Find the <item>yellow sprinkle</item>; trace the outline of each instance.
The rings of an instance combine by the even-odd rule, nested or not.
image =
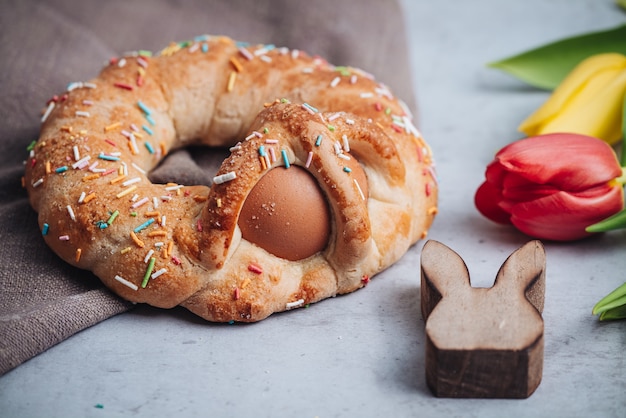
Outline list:
[[[143,138],[143,135],[139,132],[133,131],[133,134],[136,138],[141,139]]]
[[[139,75],[143,77],[144,75],[145,77],[146,72],[144,68],[140,66],[137,69]]]
[[[122,174],[117,177],[111,180],[110,183],[111,184],[115,184],[121,181],[127,177],[127,176]]]
[[[92,192],[84,198],[82,203],[85,204],[94,199],[96,196],[95,192]]]
[[[222,200],[221,198],[217,198],[216,200],[216,204],[218,208],[221,208],[222,206]]]
[[[230,75],[229,78],[228,82],[227,91],[230,92],[233,90],[237,75],[237,73],[233,71]]]
[[[50,174],[51,172],[51,166],[50,161],[46,161],[45,166],[45,170],[46,174]]]
[[[72,132],[72,127],[70,126],[62,126],[60,129],[65,132],[70,133]]]
[[[380,129],[384,131],[386,129],[378,122],[376,122],[376,124]]]
[[[104,130],[106,132],[112,130],[121,126],[121,124],[120,122],[116,122],[112,124],[105,127]]]
[[[160,212],[156,211],[150,211],[152,212],[147,212],[145,213],[145,217],[150,217],[148,218],[156,217],[160,217]]]
[[[153,231],[148,234],[149,237],[166,236],[167,234],[167,232],[163,230],[156,230],[158,231]]]
[[[230,60],[231,63],[234,67],[237,72],[241,72],[243,71],[243,67],[235,57],[231,57]]]
[[[208,200],[208,196],[204,196],[194,195],[193,198],[196,202],[204,202]]]
[[[131,247],[127,247],[121,250],[121,254],[125,254],[131,251],[132,248]]]
[[[130,193],[136,189],[137,189],[137,186],[135,185],[124,190],[116,195],[117,198],[120,198]]]
[[[75,261],[78,263],[80,260],[82,252],[82,249],[80,248],[79,247],[76,251],[75,257]]]
[[[82,135],[86,135],[87,134],[87,130],[82,130],[78,132],[80,133],[78,134]]]
[[[246,278],[240,287],[242,290],[246,288],[251,282],[252,281],[248,278]]]
[[[82,179],[82,181],[88,181],[101,177],[100,174],[96,173],[97,174],[93,174],[85,176]]]
[[[145,244],[138,238],[134,231],[131,231],[130,234],[131,238],[136,245],[140,248],[143,248]]]
[[[120,166],[118,169],[118,175],[124,175],[124,167],[125,166],[121,165]]]

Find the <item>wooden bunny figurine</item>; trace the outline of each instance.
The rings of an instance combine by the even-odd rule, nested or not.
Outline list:
[[[498,272],[494,285],[490,288],[472,288],[467,267],[461,257],[446,246],[430,239],[423,247],[421,258],[421,308],[423,317],[426,322],[426,380],[431,391],[439,397],[514,398],[528,398],[540,384],[542,375],[544,342],[544,326],[541,314],[544,304],[546,259],[543,245],[538,241],[529,242],[509,256]]]

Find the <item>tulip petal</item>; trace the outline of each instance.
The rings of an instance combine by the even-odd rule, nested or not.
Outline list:
[[[502,199],[500,190],[488,182],[484,182],[477,190],[474,198],[476,207],[482,215],[497,223],[506,224],[510,224],[510,214],[502,209],[499,205],[499,203]]]
[[[568,38],[548,44],[496,62],[489,63],[488,66],[502,70],[536,87],[549,90],[556,88],[578,63],[590,56],[608,52],[618,52],[626,55],[626,24],[608,30],[589,33]]]
[[[584,228],[620,211],[623,207],[623,191],[620,186],[610,187],[607,193],[591,197],[583,197],[565,192],[559,192],[534,201],[524,202],[514,205],[511,212],[511,223],[521,231],[536,238],[560,241],[566,241],[579,239],[590,235]]]
[[[592,56],[584,60],[572,70],[545,103],[536,111],[520,124],[518,130],[530,136],[546,133],[559,132],[574,132],[597,136],[585,131],[568,126],[575,125],[578,119],[586,115],[578,109],[583,109],[587,103],[599,96],[603,102],[606,98],[600,93],[608,87],[626,68],[626,56],[615,53],[606,53]],[[551,127],[549,125],[564,115],[566,120]],[[618,92],[610,92],[615,95],[622,97]],[[592,121],[591,126],[596,126]]]
[[[515,173],[525,178],[530,182],[543,185],[550,185],[562,190],[577,192],[604,184],[620,176],[622,171],[614,151],[609,145],[598,139],[586,136],[574,134],[547,134],[517,141],[510,144],[497,153],[495,158],[502,167],[511,173]]]

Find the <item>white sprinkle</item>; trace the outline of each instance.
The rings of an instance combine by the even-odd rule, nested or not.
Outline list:
[[[141,181],[141,179],[140,177],[136,177],[131,179],[130,179],[123,182],[122,185],[123,186],[125,187],[135,183],[137,183]]]
[[[197,51],[199,49],[200,45],[199,43],[194,43],[194,45],[193,45],[188,49],[189,53],[193,53]]]
[[[172,199],[172,197],[167,195],[162,195],[161,198],[161,200],[166,201],[171,201]]]
[[[74,221],[76,221],[75,213],[70,205],[67,205],[66,208],[69,214],[70,218]]]
[[[86,193],[85,192],[81,192],[80,196],[79,197],[78,202],[79,204],[83,202],[86,196]]]
[[[170,191],[175,191],[183,188],[185,186],[183,185],[175,185],[173,186],[169,186],[165,187],[165,190]]]
[[[161,218],[161,226],[164,227],[166,226],[166,215],[162,215]]]
[[[357,81],[357,76],[353,74],[350,79],[350,83],[353,84],[355,84]]]
[[[72,164],[72,168],[84,167],[84,164],[87,164],[90,159],[91,161],[91,155],[85,155],[84,157]]]
[[[213,177],[213,182],[216,184],[221,184],[230,181],[234,180],[236,177],[236,172],[232,171],[218,176]]]
[[[265,62],[267,63],[271,63],[272,61],[271,57],[270,57],[266,55],[262,55],[261,57],[260,55],[260,59]]]
[[[152,200],[153,204],[153,208],[156,209],[159,207],[158,201],[157,197],[153,197]]]
[[[155,247],[159,248],[163,246],[165,244],[162,242],[157,242],[153,245],[155,245]]]
[[[343,147],[345,152],[350,152],[349,139],[348,141],[347,135],[344,134],[342,137]]]
[[[86,111],[76,111],[75,114],[77,116],[86,117],[90,117],[90,113]]]
[[[370,98],[374,96],[374,94],[370,92],[363,92],[365,93],[361,93],[360,96],[362,98]]]
[[[67,91],[70,92],[74,90],[75,89],[83,87],[83,83],[81,82],[71,82],[73,83],[69,83],[67,87]]]
[[[134,209],[135,209],[143,205],[149,201],[149,198],[145,197],[140,200],[134,203],[131,207]]]
[[[351,158],[347,155],[343,153],[341,153],[337,155],[337,157],[347,161],[351,160],[349,159]]]
[[[29,157],[32,158],[36,157],[35,156],[35,151],[33,148],[29,153]]]
[[[305,168],[309,168],[310,165],[312,161],[313,153],[311,150],[308,154],[307,159],[305,164]]]
[[[253,133],[252,133],[245,138],[246,141],[248,141],[256,136],[253,131]],[[231,148],[231,150],[236,147],[240,145],[238,143],[237,145]]]
[[[138,171],[143,174],[146,174],[146,171],[137,165],[136,163],[132,162],[131,164],[133,168],[134,168]]]
[[[134,194],[131,198],[132,203],[133,202],[136,202],[139,197],[139,195],[138,194]]]
[[[89,106],[93,105],[93,101],[89,100],[83,100],[82,103],[84,105]]]
[[[151,277],[152,279],[156,279],[157,278],[161,275],[167,272],[167,270],[166,268],[162,268],[152,274]]]
[[[292,302],[290,302],[286,303],[286,309],[289,309],[294,308],[300,306],[304,304],[304,299],[299,299],[299,300]]]
[[[126,59],[124,58],[123,58],[118,61],[118,67],[122,68],[123,67],[124,67],[126,63]]]
[[[152,249],[150,249],[148,253],[146,255],[144,259],[144,263],[148,263],[148,262],[153,254],[154,254],[154,250]]]
[[[42,184],[44,180],[42,179],[44,178],[41,178],[39,179],[32,184],[32,187],[35,188]]]
[[[338,76],[331,81],[330,86],[332,88],[336,87],[340,82],[341,80],[342,79]]]
[[[148,67],[148,62],[140,56],[140,57],[137,58],[137,63],[142,67],[145,69]]]
[[[342,153],[341,144],[337,141],[336,140],[333,144],[334,150],[335,150],[335,154],[338,155]]]
[[[131,143],[132,151],[135,155],[136,154],[139,152],[135,137],[135,136],[131,134],[130,143]]]
[[[361,196],[362,200],[365,200],[365,197],[361,188],[356,178],[353,180],[357,188],[359,193]]]
[[[242,148],[242,147],[238,142],[238,144],[234,146],[229,148],[230,153],[241,150]],[[252,135],[245,139],[247,140],[251,137],[253,137]]]
[[[279,141],[276,139],[266,139],[265,142],[267,144],[278,144]]]
[[[56,105],[54,101],[51,101],[48,105],[46,110],[43,115],[41,119],[41,123],[43,123],[45,122]]]
[[[81,159],[80,157],[80,153],[78,147],[79,146],[74,145],[73,148],[73,152],[75,161],[79,161]]]
[[[133,290],[137,291],[138,290],[138,286],[130,282],[118,275],[117,275],[113,278],[119,282]]]
[[[83,82],[83,87],[94,89],[98,86],[97,85],[93,83],[85,82],[84,84]]]
[[[307,67],[302,69],[302,73],[309,74],[313,73],[313,68]]]
[[[93,172],[95,170],[99,163],[99,161],[96,161],[94,162],[90,165],[88,169]]]
[[[293,49],[291,53],[291,57],[294,59],[297,59],[299,56],[299,50],[295,49]]]
[[[354,125],[355,121],[352,119],[350,119],[346,118],[345,120],[346,124],[350,125]]]

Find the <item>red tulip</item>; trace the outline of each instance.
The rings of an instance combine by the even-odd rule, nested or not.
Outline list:
[[[478,189],[475,196],[476,207],[484,216],[498,223],[510,223],[523,232],[536,238],[561,241],[580,239],[589,235],[585,228],[618,212],[624,207],[623,185],[615,180],[622,175],[622,169],[612,148],[601,140],[584,135],[567,133],[556,133],[536,136],[517,141],[505,147],[496,154],[494,161],[489,164],[486,171],[486,180]]]

